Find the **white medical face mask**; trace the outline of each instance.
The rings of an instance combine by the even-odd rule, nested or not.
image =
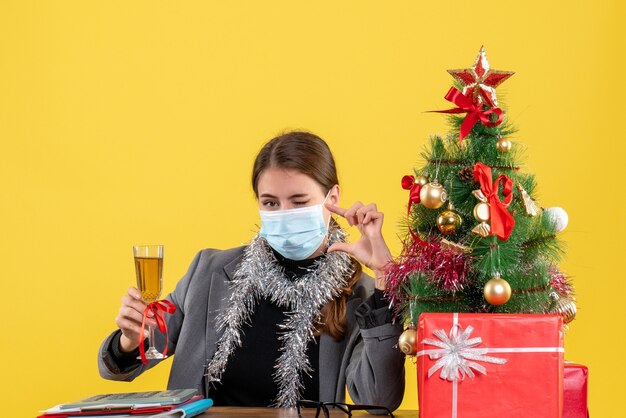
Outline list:
[[[274,211],[266,211],[260,210],[261,225],[260,236],[266,239],[271,247],[286,258],[294,260],[304,260],[314,253],[322,243],[328,231],[328,226],[324,219],[323,212],[323,206],[329,194],[320,204],[299,208]]]

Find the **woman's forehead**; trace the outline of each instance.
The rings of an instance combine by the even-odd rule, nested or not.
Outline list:
[[[303,173],[297,170],[271,167],[263,171],[258,178],[258,191],[259,197],[266,195],[270,195],[276,197],[288,197],[300,194],[314,195],[319,194],[324,194],[322,187],[314,179]]]

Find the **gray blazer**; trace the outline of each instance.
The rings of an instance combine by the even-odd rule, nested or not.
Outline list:
[[[355,403],[385,406],[392,410],[396,409],[401,403],[404,391],[404,356],[395,346],[402,331],[402,324],[385,324],[361,330],[355,318],[355,309],[372,294],[374,289],[373,280],[363,273],[348,299],[346,307],[347,329],[344,339],[338,341],[328,334],[321,334],[319,348],[319,401],[345,402],[345,386]],[[166,315],[169,334],[168,354],[174,354],[168,385],[168,389],[195,387],[206,396],[207,392],[203,377],[206,371],[207,360],[212,358],[216,350],[216,344],[221,335],[217,330],[216,317],[223,308],[230,292],[228,283],[242,258],[244,246],[227,250],[205,249],[197,254],[184,277],[179,281],[174,291],[165,298],[176,304],[177,310],[173,315]],[[160,361],[151,361],[149,365],[143,365],[139,360],[131,367],[122,371],[109,353],[113,333],[101,345],[98,358],[99,373],[104,378],[113,380],[130,381]],[[164,334],[156,333],[156,346],[162,350],[165,344]]]

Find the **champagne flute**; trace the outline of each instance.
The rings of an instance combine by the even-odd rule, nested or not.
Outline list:
[[[163,245],[143,245],[139,246],[133,246],[133,250],[135,265],[137,284],[137,288],[141,293],[143,301],[148,304],[158,300],[161,295],[162,289],[163,249]],[[154,347],[154,327],[149,326],[148,349],[145,353],[146,359],[162,359],[166,357]]]

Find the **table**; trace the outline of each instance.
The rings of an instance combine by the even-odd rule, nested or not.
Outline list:
[[[199,415],[198,418],[235,418],[250,417],[273,418],[298,418],[297,410],[294,408],[270,408],[236,407],[217,406],[212,407],[203,414]],[[418,410],[399,410],[394,412],[395,418],[418,418]],[[384,417],[389,415],[371,415],[363,411],[353,411],[353,417],[373,417]],[[331,409],[331,418],[347,418],[347,414],[340,411]]]

